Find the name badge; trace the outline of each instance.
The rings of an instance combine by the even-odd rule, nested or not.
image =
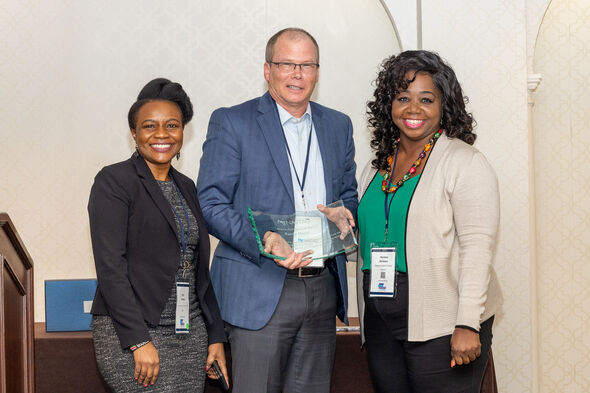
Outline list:
[[[176,301],[176,309],[175,330],[176,334],[185,334],[189,333],[190,326],[189,325],[190,318],[189,313],[189,294],[190,286],[188,282],[177,282],[176,285],[177,296]]]
[[[369,297],[395,297],[395,280],[396,282],[395,268],[397,252],[397,246],[392,244],[379,244],[371,243],[371,276]]]

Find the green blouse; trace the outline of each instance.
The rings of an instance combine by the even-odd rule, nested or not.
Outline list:
[[[385,211],[384,206],[386,194],[381,189],[381,184],[384,177],[378,171],[363,196],[358,207],[358,223],[360,234],[360,251],[364,261],[362,270],[371,270],[371,243],[379,243],[384,241],[385,217]],[[406,232],[406,219],[410,200],[418,183],[419,175],[406,181],[403,186],[398,189],[394,196],[389,213],[388,242],[397,243],[397,250],[396,271],[406,272],[405,236]]]

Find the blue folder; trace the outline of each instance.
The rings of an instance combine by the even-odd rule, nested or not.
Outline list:
[[[84,279],[80,280],[45,280],[45,298],[46,332],[72,331],[86,331],[91,330],[91,318],[90,309],[97,285],[96,279]]]

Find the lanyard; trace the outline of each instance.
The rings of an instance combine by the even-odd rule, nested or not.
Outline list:
[[[304,206],[306,208],[304,193],[305,181],[306,183],[307,170],[309,162],[309,157],[312,135],[313,122],[310,118],[310,128],[308,141],[307,146],[306,156],[302,181],[300,179],[295,166],[285,134],[283,127],[283,135],[291,165],[292,165],[295,173],[296,179],[299,185]]]
[[[388,231],[389,217],[390,210],[396,190],[395,192],[385,194],[385,203],[384,207],[385,215],[385,223],[384,238],[384,242],[387,242]],[[396,165],[399,148],[396,148],[391,173],[388,180],[386,189],[389,190],[390,186],[391,186]],[[391,198],[388,196],[391,195]]]
[[[172,176],[171,175],[171,180],[175,188],[182,207],[184,211],[187,225],[187,230],[185,233],[184,225],[180,217],[176,212],[174,208],[171,209],[175,215],[178,222],[181,228],[180,234],[181,236],[181,241],[183,256],[183,261],[185,258],[187,245],[187,241],[190,234],[190,228],[189,217],[187,209],[184,203],[179,189],[177,185]]]

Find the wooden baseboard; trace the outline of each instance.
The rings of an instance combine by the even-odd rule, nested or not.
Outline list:
[[[35,323],[35,377],[36,393],[52,393],[56,392],[65,393],[93,392],[97,393],[110,392],[101,377],[96,364],[91,332],[45,332],[45,323]],[[358,332],[337,332],[337,342],[331,392],[338,393],[372,393],[372,388],[364,352],[360,349],[360,338]],[[205,393],[221,393],[220,388],[214,383],[208,380]],[[350,321],[350,326],[356,326],[357,318]]]

